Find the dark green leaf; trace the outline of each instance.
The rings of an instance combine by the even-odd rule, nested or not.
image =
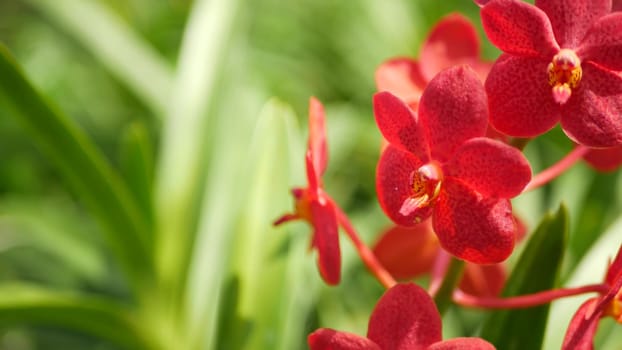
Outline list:
[[[511,275],[503,294],[507,296],[514,296],[528,294],[554,288],[558,279],[563,253],[567,244],[568,217],[566,208],[562,205],[554,215],[548,214],[544,217],[535,232],[530,239]],[[499,349],[540,349],[542,343],[549,310],[549,304],[528,309],[506,310],[494,312],[485,323],[481,336],[491,342]]]

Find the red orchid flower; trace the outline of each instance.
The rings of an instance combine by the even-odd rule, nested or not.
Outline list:
[[[599,319],[603,317],[610,316],[614,318],[617,322],[622,324],[622,247],[621,245],[616,257],[609,267],[605,279],[605,283],[609,288],[608,292],[594,298],[589,299],[583,303],[572,318],[563,343],[562,350],[589,350],[593,349],[593,341],[597,328]]]
[[[334,285],[338,284],[340,280],[341,259],[338,232],[338,224],[335,203],[324,191],[322,187],[321,177],[326,169],[327,161],[327,152],[324,108],[318,100],[312,97],[310,101],[309,116],[309,132],[308,147],[306,155],[306,172],[308,184],[307,188],[293,188],[292,193],[295,200],[295,213],[285,215],[275,221],[274,225],[278,225],[288,221],[301,219],[310,223],[314,230],[311,246],[318,250],[318,265],[321,276],[327,284]]]
[[[380,262],[396,279],[405,280],[415,278],[424,274],[430,273],[442,249],[432,228],[431,220],[427,219],[421,223],[411,227],[394,226],[384,232],[374,246],[373,251]],[[495,297],[499,295],[503,288],[507,279],[507,274],[504,264],[479,265],[479,264],[466,263],[464,273],[459,285],[460,290],[471,295],[483,297]],[[515,218],[517,225],[515,233],[517,242],[526,234],[526,228],[521,221]]]
[[[439,350],[459,349],[472,350],[482,350],[495,349],[491,344],[480,338],[458,338],[442,341],[442,327],[440,314],[430,296],[421,288],[413,283],[408,284],[398,284],[386,291],[377,304],[370,318],[368,328],[367,337],[363,337],[350,333],[324,328],[316,330],[308,338],[308,343],[311,350],[418,350],[422,349]]]
[[[377,70],[375,75],[378,91],[389,91],[403,100],[412,108],[416,110],[423,90],[434,76],[444,69],[463,64],[468,64],[477,72],[483,83],[493,63],[480,60],[480,42],[475,28],[467,18],[457,13],[452,13],[441,19],[432,29],[426,38],[421,48],[419,61],[405,57],[393,58],[383,63]]]
[[[590,165],[597,170],[601,172],[611,172],[617,170],[622,164],[622,145],[617,147],[597,149],[590,149],[583,157],[586,162]]]
[[[382,154],[377,169],[377,190],[380,204],[387,215],[398,225],[412,226],[431,216],[434,229],[443,248],[453,255],[467,261],[483,264],[497,263],[506,259],[513,250],[515,224],[509,199],[519,194],[531,178],[531,169],[527,161],[520,151],[504,143],[484,137],[488,120],[485,91],[474,71],[467,66],[458,66],[439,73],[430,83],[423,94],[417,115],[403,102],[389,92],[377,93],[374,97],[374,111],[378,127],[389,144]]]
[[[622,70],[622,12],[610,13],[612,9],[612,0],[535,0],[535,6],[518,0],[477,1],[484,5],[481,10],[482,23],[489,40],[505,53],[493,65],[485,84],[489,98],[490,122],[499,131],[516,137],[532,137],[545,133],[559,123],[569,138],[578,143],[590,147],[611,147],[622,145],[622,76],[618,71]]]

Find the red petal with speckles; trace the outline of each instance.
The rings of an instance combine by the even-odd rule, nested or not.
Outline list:
[[[319,201],[312,201],[310,205],[312,217],[312,224],[314,228],[313,239],[313,246],[318,250],[318,267],[321,275],[327,284],[332,285],[338,284],[340,280],[340,273],[341,261],[338,232],[338,223],[335,210],[328,200],[323,203]]]
[[[441,319],[434,303],[426,291],[413,283],[396,285],[387,291],[378,302],[370,318],[367,337],[383,349],[402,350],[424,349],[428,346],[441,340]]]
[[[316,176],[319,179],[326,169],[328,156],[327,149],[324,106],[320,102],[320,101],[311,96],[309,106],[309,140],[308,149],[311,153]]]
[[[424,79],[420,72],[420,68],[418,62],[409,58],[395,58],[385,62],[376,70],[375,77],[378,91],[386,91],[390,92],[405,102],[411,109],[416,110],[423,90],[427,84],[427,80]]]
[[[622,13],[618,12],[601,18],[591,28],[577,50],[577,55],[583,60],[589,60],[613,70],[617,71],[622,70]]]
[[[567,103],[562,106],[562,112],[561,125],[566,134],[574,141],[589,147],[613,147],[622,145],[622,98],[622,76],[587,62],[582,63],[583,77],[577,90],[573,91],[573,95]]]
[[[376,186],[379,203],[387,215],[396,223],[403,226],[413,226],[418,222],[417,218],[424,219],[431,215],[431,207],[425,207],[415,210],[407,215],[403,215],[400,211],[404,202],[412,196],[412,179],[413,173],[419,169],[424,163],[413,155],[390,144],[382,154],[378,164],[376,178]]]
[[[317,330],[308,336],[308,344],[311,350],[382,350],[378,345],[366,338],[346,332],[335,331],[335,330],[323,328]]]
[[[467,18],[459,14],[455,13],[442,18],[432,30],[423,45],[420,56],[420,61],[421,73],[427,81],[432,80],[435,75],[441,71],[456,65],[465,64],[473,65],[479,61],[480,44],[477,33],[474,27]]]
[[[584,37],[589,28],[596,20],[610,12],[611,0],[536,0],[535,5],[541,9],[547,14],[552,26],[557,41],[561,47],[570,48],[575,48]]]
[[[519,0],[497,0],[489,2],[481,11],[481,16],[484,29],[488,37],[493,44],[503,51],[510,54],[527,57],[538,57],[548,61],[559,50],[559,46],[556,42],[550,22],[546,14],[538,8]]]
[[[495,350],[494,346],[488,342],[480,338],[472,338],[462,337],[436,343],[427,348],[427,350]]]
[[[534,137],[546,132],[555,126],[561,117],[560,107],[553,99],[551,90],[546,73],[549,62],[538,59],[517,57],[503,54],[494,65],[486,80],[485,87],[489,100],[490,122],[494,128],[503,133],[517,137]]]
[[[432,158],[441,162],[446,161],[459,146],[469,139],[485,135],[488,124],[488,117],[487,98],[482,84],[475,72],[469,66],[463,65],[445,70],[437,75],[429,84],[422,96],[419,107],[419,117],[425,131],[427,132]]]
[[[381,92],[374,95],[374,111],[376,122],[381,132],[387,141],[394,146],[398,147],[415,155],[424,162],[429,159],[429,151],[427,142],[423,128],[416,115],[404,102],[394,95],[389,92]]]
[[[487,264],[498,263],[506,259],[511,253],[514,247],[515,237],[515,225],[509,200],[484,197],[454,178],[446,177],[444,181],[442,190],[433,212],[433,225],[442,247],[455,256],[466,261],[481,264]]]
[[[505,198],[512,198],[520,194],[531,178],[531,169],[527,160],[519,150],[501,142],[482,137],[469,140],[457,149],[454,155],[444,167],[445,175],[456,177],[480,193],[485,196]]]

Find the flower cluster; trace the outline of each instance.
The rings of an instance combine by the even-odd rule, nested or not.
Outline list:
[[[567,289],[551,290],[513,298],[498,297],[507,278],[503,263],[514,251],[515,243],[525,235],[526,229],[513,213],[510,199],[555,179],[578,160],[584,159],[599,171],[614,171],[622,162],[622,0],[536,0],[534,6],[519,0],[474,0],[481,10],[481,19],[486,36],[503,52],[495,62],[482,61],[477,31],[466,18],[458,14],[447,15],[434,27],[425,41],[418,59],[399,57],[388,60],[379,67],[375,75],[378,91],[373,97],[373,114],[384,141],[376,172],[376,190],[380,206],[395,225],[381,235],[372,252],[361,240],[343,212],[323,189],[321,178],[327,162],[323,107],[317,100],[311,99],[308,148],[306,158],[308,187],[293,189],[296,213],[284,215],[276,224],[295,219],[304,219],[313,226],[312,247],[317,249],[320,274],[329,285],[340,281],[339,226],[345,230],[369,269],[388,290],[379,301],[370,319],[367,337],[321,328],[308,337],[311,349],[489,349],[493,346],[480,338],[464,338],[442,341],[440,315],[432,299],[450,274],[447,270],[451,260],[467,262],[459,279],[446,282],[455,288],[453,302],[467,306],[514,308],[541,305],[562,297],[596,291],[600,295],[586,301],[571,320],[563,349],[590,349],[600,317],[611,316],[622,323],[622,248],[610,266],[603,284]],[[527,142],[553,129],[557,123],[576,147],[562,160],[533,177],[530,164],[522,151]],[[401,284],[395,280],[408,280],[428,272],[432,278],[427,292],[413,283]]]

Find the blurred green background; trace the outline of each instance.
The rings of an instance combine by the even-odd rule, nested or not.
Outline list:
[[[326,105],[330,159],[324,187],[352,218],[364,239],[370,243],[389,223],[376,204],[374,178],[381,137],[374,124],[371,104],[376,66],[394,56],[416,56],[427,32],[445,13],[460,12],[472,20],[483,38],[477,7],[470,1],[402,0],[380,1],[278,0],[0,0],[0,43],[6,45],[36,89],[71,123],[84,132],[129,189],[154,238],[153,261],[157,281],[135,286],[111,249],[107,237],[126,237],[118,231],[107,234],[85,198],[89,191],[77,188],[67,171],[80,177],[81,168],[59,171],[58,161],[49,158],[45,145],[0,98],[0,283],[0,349],[114,349],[121,348],[292,349],[305,348],[307,334],[318,327],[331,327],[364,335],[369,314],[383,289],[366,271],[347,240],[341,240],[344,254],[343,281],[337,288],[323,285],[315,269],[315,256],[307,253],[311,230],[302,222],[275,229],[269,224],[282,213],[292,210],[289,188],[304,184],[303,158],[308,98],[315,95]],[[534,229],[544,212],[564,201],[570,209],[571,234],[558,284],[597,283],[619,242],[620,174],[597,174],[582,163],[550,185],[516,199],[516,212]],[[558,129],[529,144],[526,153],[536,171],[558,160],[573,146]],[[488,312],[453,309],[444,317],[445,337],[476,334]],[[558,348],[575,304],[554,307],[544,348]],[[612,322],[603,322],[597,348],[618,349],[622,336],[614,334]],[[484,40],[483,56],[492,61],[499,52]],[[135,269],[150,274],[150,266],[139,266]]]

